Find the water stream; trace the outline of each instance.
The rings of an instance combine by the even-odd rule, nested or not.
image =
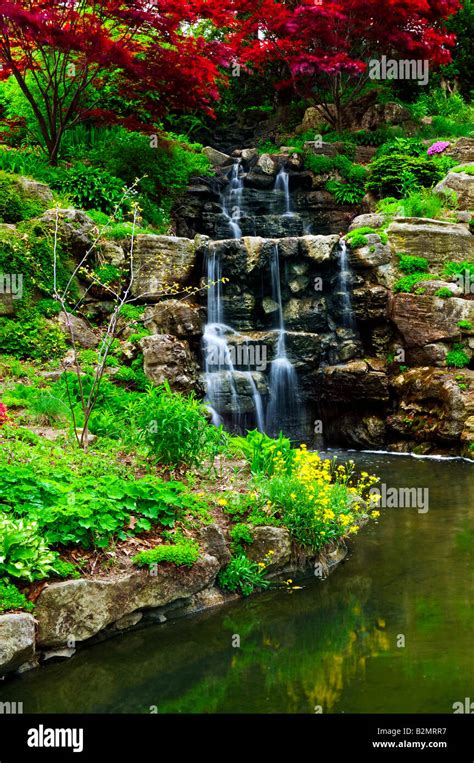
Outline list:
[[[354,328],[354,320],[349,283],[350,283],[350,273],[348,259],[347,245],[344,239],[341,239],[339,247],[339,286],[341,297],[342,318],[344,326],[350,328]]]
[[[349,559],[324,581],[313,579],[305,581],[301,590],[277,589],[181,620],[177,620],[128,634],[87,648],[65,662],[50,664],[0,684],[0,701],[24,701],[24,712],[115,712],[148,713],[154,705],[160,714],[170,712],[194,713],[253,712],[313,713],[318,706],[326,713],[427,713],[452,712],[453,703],[473,696],[474,664],[472,653],[474,578],[472,551],[474,540],[474,486],[471,463],[380,454],[351,453],[359,468],[379,474],[389,486],[427,486],[430,491],[429,512],[422,514],[411,508],[382,510],[381,519],[368,525],[356,538]],[[232,635],[240,634],[241,648],[232,648]]]
[[[284,198],[285,210],[282,216],[295,216],[292,210],[290,193],[289,188],[289,176],[287,171],[283,168],[281,168],[278,173],[275,181],[274,192],[278,194],[283,193]]]

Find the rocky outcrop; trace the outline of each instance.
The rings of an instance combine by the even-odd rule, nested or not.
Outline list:
[[[177,337],[181,338],[200,335],[202,332],[202,327],[204,318],[203,311],[201,306],[177,299],[169,299],[158,303],[147,308],[143,316],[143,320],[145,327],[153,334],[171,334]]]
[[[449,172],[446,177],[435,186],[434,192],[442,194],[448,192],[453,192],[456,194],[457,208],[461,210],[471,211],[474,207],[474,176],[465,172]],[[474,169],[474,163],[470,165]]]
[[[388,228],[389,243],[393,254],[402,253],[425,257],[431,266],[439,265],[449,261],[461,262],[474,259],[474,238],[464,225],[422,218],[397,218]]]
[[[474,162],[474,138],[462,137],[452,146],[446,150],[446,154],[452,157],[460,164]]]
[[[396,294],[391,297],[389,311],[389,316],[402,336],[407,348],[420,347],[441,341],[452,341],[461,339],[461,333],[457,323],[461,321],[467,321],[474,324],[474,302],[453,297],[448,299],[443,299],[433,296],[406,294]]]
[[[258,562],[264,562],[266,565],[266,570],[270,573],[285,567],[289,563],[292,550],[292,545],[289,531],[285,528],[270,526],[261,526],[252,529],[253,542],[249,546],[246,553],[251,560]]]
[[[17,669],[32,659],[35,651],[35,621],[33,617],[25,612],[18,614],[8,614],[0,615],[0,676]]]
[[[197,386],[198,376],[198,366],[187,341],[178,339],[170,334],[156,334],[140,339],[140,347],[143,353],[144,361],[144,371],[146,375],[154,384],[159,385],[167,380],[172,390],[189,394]]]
[[[148,234],[141,234],[136,237],[134,252],[134,268],[135,272],[132,293],[135,298],[140,298],[145,301],[156,301],[189,284],[192,275],[196,266],[196,246],[194,240],[172,236],[163,236]]]
[[[97,227],[88,215],[81,210],[73,208],[66,208],[62,209],[48,209],[39,219],[39,223],[44,222],[53,233],[57,223],[59,238],[63,248],[77,260],[85,256],[85,254],[91,250],[93,242],[97,236]]]
[[[375,358],[368,360],[355,360],[348,363],[325,367],[319,371],[319,378],[321,386],[321,400],[328,401],[349,401],[364,400],[386,401],[389,397],[389,384],[383,361]]]
[[[78,345],[83,348],[95,348],[99,343],[99,339],[88,325],[85,320],[77,316],[67,313],[61,312],[58,318],[59,324],[69,341],[73,344]]]
[[[159,565],[149,572],[136,570],[125,574],[90,580],[83,579],[51,584],[44,589],[37,600],[35,615],[38,625],[38,645],[42,647],[60,646],[87,640],[108,626],[135,612],[150,608],[160,607],[190,596],[212,585],[219,569],[219,562],[213,557],[205,555],[190,568],[177,568],[170,566]]]

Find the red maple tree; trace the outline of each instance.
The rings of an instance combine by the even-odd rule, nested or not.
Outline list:
[[[225,25],[230,12],[218,2],[206,0],[52,0],[0,0],[0,65],[3,79],[13,75],[34,113],[51,163],[56,164],[63,135],[67,129],[94,114],[115,121],[119,116],[113,112],[105,114],[100,108],[100,90],[111,83],[119,96],[136,105],[135,114],[150,125],[164,110],[201,108],[211,113],[213,100],[218,97],[218,84],[230,57],[229,49],[221,42],[192,32],[204,18],[216,25]]]
[[[369,79],[368,62],[376,57],[427,59],[432,67],[450,61],[450,48],[455,42],[454,36],[447,33],[443,22],[460,8],[460,0],[306,0],[296,3],[291,0],[247,0],[247,10],[234,40],[245,65],[264,71],[272,61],[284,64],[284,73],[276,83],[279,88],[291,86],[296,94],[314,99],[321,107],[328,121],[337,129],[341,129],[344,111],[361,92]]]

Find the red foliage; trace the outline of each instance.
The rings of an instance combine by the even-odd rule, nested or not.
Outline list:
[[[8,410],[6,405],[2,403],[0,403],[0,426],[8,421],[8,415],[7,410]]]

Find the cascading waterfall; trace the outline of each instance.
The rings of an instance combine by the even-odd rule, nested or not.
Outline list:
[[[289,217],[293,217],[294,213],[291,208],[291,201],[289,189],[289,176],[287,171],[282,167],[276,176],[274,190],[277,193],[283,192],[284,195],[285,209],[283,216]]]
[[[208,318],[204,329],[203,338],[204,364],[206,392],[206,403],[211,414],[213,424],[219,425],[223,422],[218,410],[227,386],[229,388],[232,402],[232,424],[238,425],[242,414],[236,382],[238,373],[246,380],[251,391],[255,412],[255,421],[258,431],[264,431],[264,422],[263,405],[261,396],[250,369],[239,373],[235,369],[228,338],[230,336],[241,337],[241,334],[225,324],[222,295],[222,271],[220,259],[214,250],[206,254],[206,264],[208,288],[207,297]]]
[[[243,234],[240,226],[243,185],[242,170],[239,158],[232,166],[229,175],[229,183],[221,197],[222,212],[228,223],[233,238],[240,238]]]
[[[342,318],[345,327],[352,328],[354,327],[354,321],[351,296],[349,286],[350,273],[348,260],[347,245],[344,239],[341,239],[339,246],[339,288],[341,296]]]
[[[287,423],[294,427],[298,417],[298,383],[296,371],[287,356],[286,347],[286,332],[284,322],[280,280],[279,253],[277,243],[273,249],[270,267],[271,272],[272,297],[278,307],[277,312],[278,326],[277,324],[278,337],[276,347],[276,354],[271,364],[269,379],[269,390],[270,398],[266,413],[265,428],[266,433],[273,436],[278,435],[280,431],[284,430]]]

